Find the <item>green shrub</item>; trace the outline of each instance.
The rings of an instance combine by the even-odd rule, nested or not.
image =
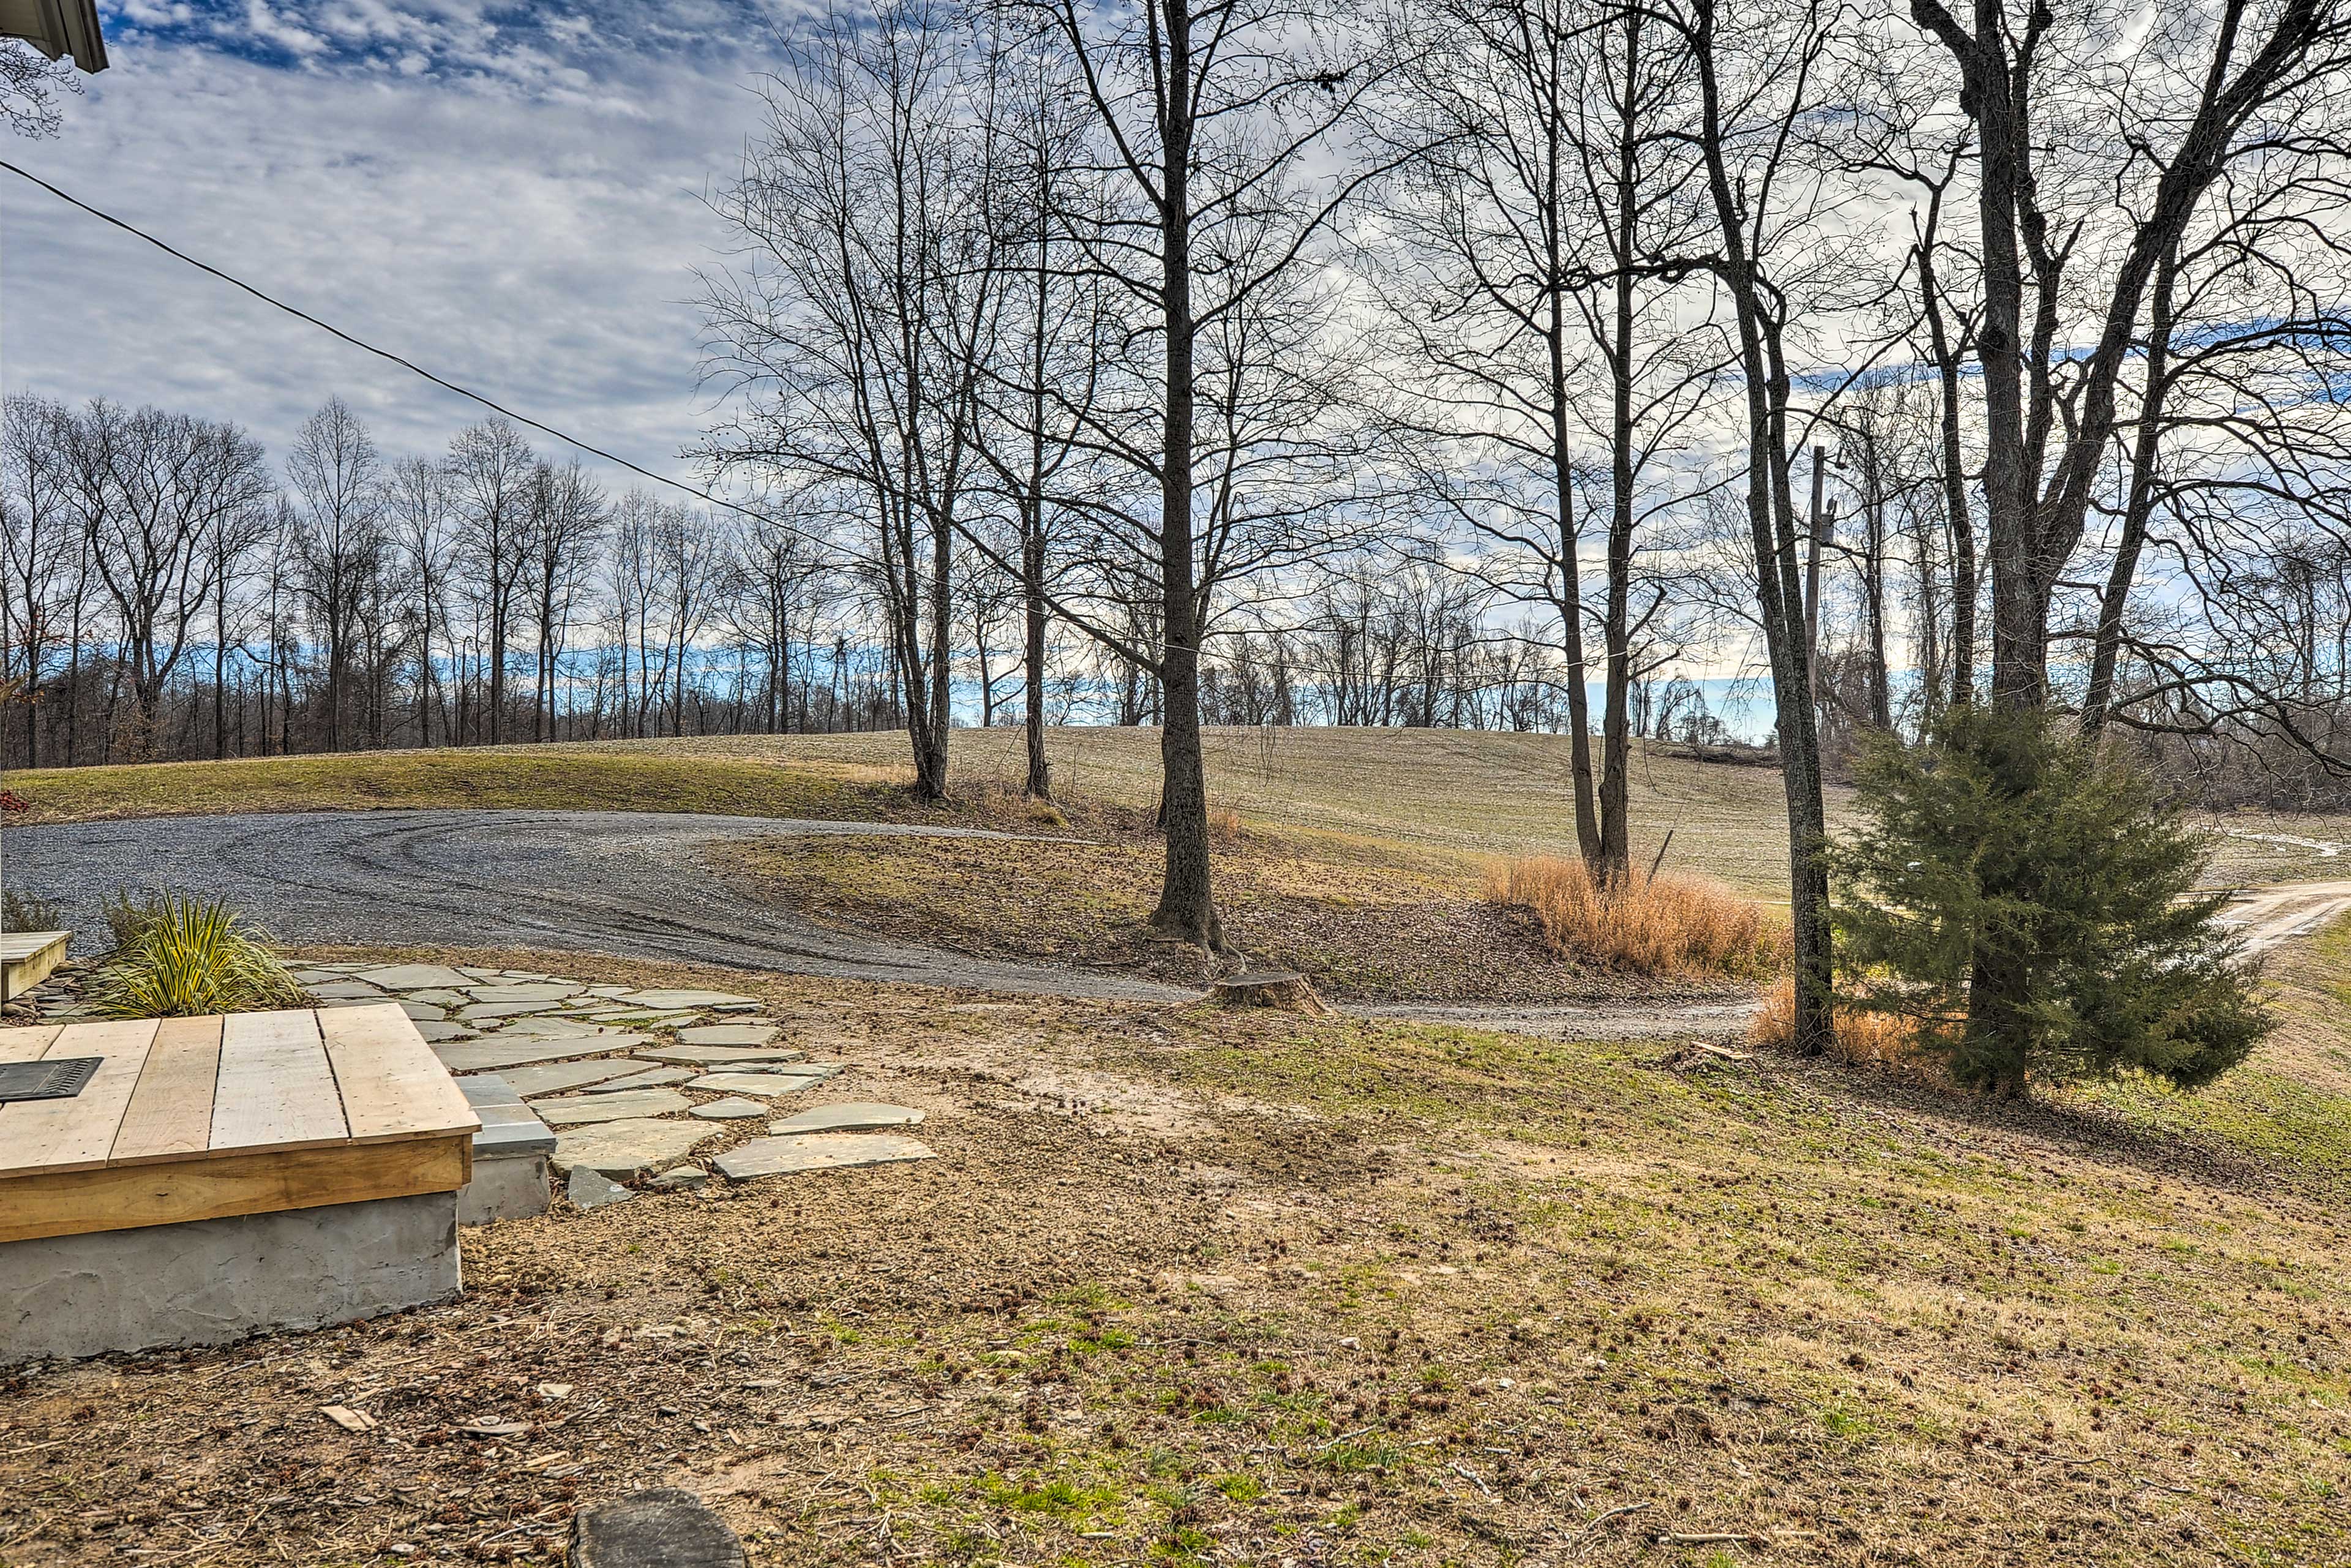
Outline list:
[[[2034,1082],[2113,1077],[2136,1069],[2182,1088],[2203,1085],[2242,1060],[2274,1023],[2256,997],[2257,975],[2214,917],[2225,896],[2196,892],[2205,848],[2145,777],[2067,732],[2043,712],[1968,707],[1945,716],[1920,745],[1883,737],[1865,749],[1855,774],[1862,826],[1831,852],[1832,870],[1844,880],[1840,952],[1857,1005],[1914,1020],[1922,1049],[1942,1057],[1954,1079],[2008,1098]]]
[[[120,894],[107,907],[107,918],[116,944],[99,976],[90,999],[98,1015],[116,1019],[194,1016],[308,1006],[308,997],[283,963],[262,944],[266,938],[225,904],[166,894],[138,902]]]
[[[62,909],[53,901],[13,887],[0,893],[0,928],[11,932],[47,931],[61,928],[63,924]]]

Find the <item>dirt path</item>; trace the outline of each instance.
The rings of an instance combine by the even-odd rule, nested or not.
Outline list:
[[[37,826],[9,831],[6,845],[7,884],[58,902],[86,953],[104,946],[103,903],[118,888],[191,890],[229,900],[291,945],[427,945],[568,950],[803,974],[1031,994],[1140,1000],[1186,1000],[1195,992],[1119,975],[1006,963],[821,928],[791,911],[745,897],[699,864],[702,849],[721,841],[784,835],[967,833],[975,831],[867,823],[674,814],[497,810],[390,810],[173,818]]]
[[[1196,990],[1100,970],[1014,963],[822,927],[785,907],[748,897],[702,866],[702,851],[722,841],[798,834],[998,836],[969,830],[853,822],[655,813],[402,810],[151,819],[25,827],[6,835],[6,884],[58,902],[86,953],[104,946],[103,903],[117,888],[195,890],[246,908],[282,940],[296,945],[449,946],[581,951],[793,973],[1026,994],[1173,1002],[1192,999]],[[1353,1006],[1363,1014],[1554,1035],[1615,1038],[1715,1033],[1739,1026],[1745,1006],[1605,1003],[1587,1008]]]
[[[2243,932],[2248,951],[2263,952],[2289,940],[2310,935],[2351,905],[2351,879],[2273,884],[2243,892],[2223,911],[2223,922]]]

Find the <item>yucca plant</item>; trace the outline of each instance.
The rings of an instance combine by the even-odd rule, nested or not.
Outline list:
[[[120,896],[106,913],[118,944],[99,974],[89,1005],[99,1016],[116,1019],[183,1017],[305,1006],[308,998],[284,964],[264,946],[266,936],[224,902],[205,902],[165,893],[141,903]]]

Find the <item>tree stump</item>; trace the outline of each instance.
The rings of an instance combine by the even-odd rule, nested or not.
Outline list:
[[[1220,1006],[1266,1008],[1319,1016],[1329,1011],[1307,979],[1299,974],[1283,971],[1247,971],[1213,981],[1210,994]]]
[[[575,1515],[570,1562],[578,1568],[745,1568],[746,1555],[737,1535],[694,1495],[675,1489],[653,1489],[600,1503]]]

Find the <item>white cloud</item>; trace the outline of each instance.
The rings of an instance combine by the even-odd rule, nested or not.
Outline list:
[[[337,0],[307,8],[242,3],[203,12],[142,1],[110,14],[114,64],[68,111],[61,139],[9,146],[10,160],[266,290],[462,383],[667,473],[701,426],[692,267],[711,261],[726,239],[701,196],[730,172],[758,115],[743,84],[764,64],[765,30],[746,12],[708,10],[695,48],[633,48],[621,28],[475,4]],[[8,387],[78,400],[97,394],[241,421],[277,454],[303,417],[335,392],[362,411],[389,451],[436,451],[480,410],[266,307],[24,184],[0,183],[0,376]]]

